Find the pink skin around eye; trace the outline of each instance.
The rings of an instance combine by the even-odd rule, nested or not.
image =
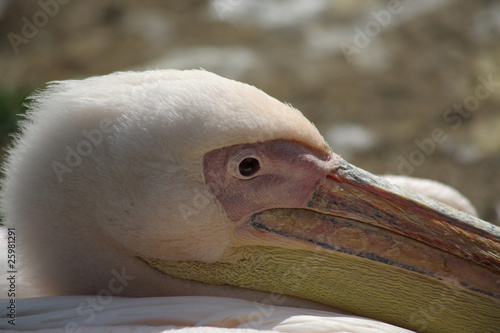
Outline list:
[[[327,153],[293,141],[281,140],[274,140],[252,144],[244,144],[221,148],[207,153],[204,158],[204,172],[206,183],[222,205],[230,219],[234,222],[238,222],[262,210],[274,208],[295,208],[304,207],[315,188],[335,166],[335,160]],[[238,179],[229,172],[227,167],[236,157],[236,164],[248,156],[255,156],[259,158],[260,168],[251,179]]]

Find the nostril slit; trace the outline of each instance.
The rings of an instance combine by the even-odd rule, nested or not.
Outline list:
[[[345,182],[335,174],[330,173],[325,177],[336,182],[341,182],[339,183]]]

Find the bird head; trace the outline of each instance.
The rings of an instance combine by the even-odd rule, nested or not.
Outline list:
[[[5,167],[6,177],[3,183],[2,202],[7,225],[17,228],[25,279],[37,279],[28,295],[96,293],[108,286],[113,271],[126,269],[133,278],[121,294],[136,296],[171,295],[220,295],[247,298],[275,293],[292,296],[294,305],[318,303],[415,329],[423,323],[415,315],[415,308],[427,311],[433,302],[444,304],[439,319],[432,322],[440,327],[450,327],[450,321],[467,324],[467,310],[464,304],[474,302],[485,320],[499,309],[500,230],[490,224],[381,179],[346,162],[332,151],[314,126],[297,110],[272,98],[256,88],[203,71],[157,71],[120,73],[78,81],[56,82],[34,97],[29,113]]]

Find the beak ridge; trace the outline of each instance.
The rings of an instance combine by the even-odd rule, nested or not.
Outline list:
[[[307,204],[308,208],[326,214],[350,219],[369,224],[403,235],[491,269],[500,272],[500,228],[482,220],[424,196],[391,183],[341,160],[336,169],[331,171],[324,182],[318,186]]]

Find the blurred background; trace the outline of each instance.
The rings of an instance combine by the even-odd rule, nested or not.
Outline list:
[[[437,180],[455,187],[467,196],[477,208],[481,218],[500,225],[500,1],[435,0],[402,1],[292,0],[134,1],[130,0],[0,0],[0,163],[10,142],[27,95],[44,87],[47,81],[83,78],[117,71],[159,68],[204,68],[226,77],[249,83],[301,110],[319,129],[335,151],[354,164],[376,174],[403,174]]]

